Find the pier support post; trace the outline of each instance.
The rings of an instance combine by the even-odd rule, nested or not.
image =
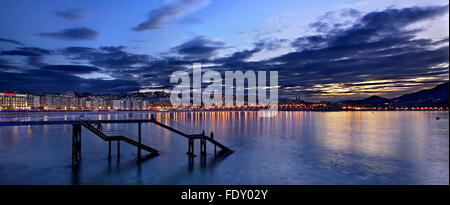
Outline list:
[[[201,156],[203,156],[203,140],[204,139],[200,138],[199,143],[200,147],[199,145],[200,149],[199,151]]]
[[[142,161],[141,160],[141,123],[138,123],[138,162]]]
[[[117,158],[120,158],[120,140],[117,140]]]
[[[203,147],[204,155],[206,155],[206,146],[207,144],[206,139],[203,139],[203,143],[204,149]]]
[[[190,157],[194,157],[195,156],[194,153],[194,140],[190,138],[189,140],[188,138],[188,153],[187,153]]]
[[[206,145],[205,132],[203,129],[202,134],[202,138],[200,138],[200,152],[201,156],[206,156]]]
[[[108,141],[108,159],[111,159],[111,141]]]
[[[81,162],[81,124],[74,124],[73,127],[72,146],[72,168],[79,167],[79,166]]]
[[[200,152],[202,156],[206,156],[206,139],[200,139]]]
[[[201,164],[202,166],[206,165],[206,139],[202,138],[201,140],[200,138],[200,149],[201,151],[200,150],[201,156]]]
[[[214,134],[212,131],[210,134],[211,139],[214,139]],[[214,143],[214,154],[216,154],[216,146]]]
[[[206,155],[206,141],[205,137],[206,139],[205,131],[202,132],[202,137],[200,139],[200,153],[202,157],[205,157]]]

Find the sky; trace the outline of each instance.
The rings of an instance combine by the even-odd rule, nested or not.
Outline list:
[[[212,69],[222,72],[228,70],[278,71],[280,97],[292,98],[299,97],[309,101],[358,99],[374,95],[390,98],[431,87],[449,80],[449,8],[447,0],[399,0],[306,0],[302,1],[282,0],[169,0],[99,1],[81,0],[74,1],[56,0],[1,0],[0,8],[0,88],[42,93],[72,90],[77,92],[108,93],[160,90],[170,90],[175,85],[169,83],[171,73],[180,70],[190,70],[194,62],[203,63],[205,70]]]

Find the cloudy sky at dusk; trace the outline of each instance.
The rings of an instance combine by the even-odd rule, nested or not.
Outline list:
[[[367,1],[357,0],[307,0],[303,1],[281,0],[276,1],[268,0],[170,0],[100,1],[1,0],[0,8],[0,88],[40,92],[60,92],[71,89],[77,92],[114,93],[148,90],[170,89],[169,75],[176,70],[189,70],[193,62],[201,62],[205,67],[219,71],[228,70],[277,70],[279,74],[280,95],[287,97],[301,97],[308,100],[329,100],[352,99],[373,95],[390,97],[431,87],[449,80],[449,9],[447,0],[410,0],[406,1],[378,0]]]

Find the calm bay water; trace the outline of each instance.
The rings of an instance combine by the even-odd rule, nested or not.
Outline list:
[[[108,160],[108,144],[84,128],[82,130],[82,166],[75,170],[71,168],[72,125],[24,126],[0,127],[0,184],[449,184],[449,112],[438,111],[346,112],[300,112],[281,112],[273,118],[260,118],[257,112],[198,112],[160,113],[156,115],[161,122],[188,133],[213,132],[217,140],[234,150],[233,154],[226,156],[214,155],[213,144],[207,144],[208,155],[204,164],[198,156],[190,164],[187,155],[188,144],[185,138],[152,124],[142,124],[143,143],[160,150],[161,156],[145,160],[140,164],[136,163],[137,152],[135,147],[122,142],[120,160],[116,155],[116,142],[112,143],[112,159]],[[48,120],[77,118],[80,114],[48,113],[22,114],[0,113],[0,121],[17,120],[16,118],[31,120],[43,119]],[[108,131],[119,130],[137,135],[137,124],[110,124],[103,127]],[[87,119],[109,119],[128,118],[127,112],[111,113],[86,114]],[[135,112],[134,118],[149,118],[149,112]],[[199,156],[199,141],[195,142],[195,151]]]

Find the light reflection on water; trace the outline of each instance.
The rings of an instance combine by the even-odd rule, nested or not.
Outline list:
[[[78,170],[71,170],[71,140],[72,126],[66,125],[25,126],[0,127],[0,184],[449,184],[449,145],[448,112],[434,111],[383,111],[381,112],[280,112],[273,118],[261,118],[258,112],[195,112],[157,113],[157,119],[163,123],[190,134],[199,133],[203,130],[208,134],[213,130],[215,138],[236,152],[226,157],[214,157],[212,144],[208,144],[208,153],[206,165],[202,163],[198,156],[190,166],[186,153],[188,140],[152,124],[143,124],[143,142],[159,150],[162,155],[146,160],[140,166],[136,162],[136,148],[121,142],[121,158],[116,160],[116,144],[113,142],[113,156],[110,162],[107,156],[107,144],[83,128],[82,133],[82,167]],[[0,121],[67,120],[80,120],[80,113],[41,113],[23,114],[0,113]],[[84,119],[108,119],[150,118],[150,112],[135,112],[131,118],[127,111],[116,113],[86,113]],[[105,124],[104,130],[125,130],[132,133],[137,133],[137,124]],[[196,141],[195,152],[199,153],[199,145]]]

